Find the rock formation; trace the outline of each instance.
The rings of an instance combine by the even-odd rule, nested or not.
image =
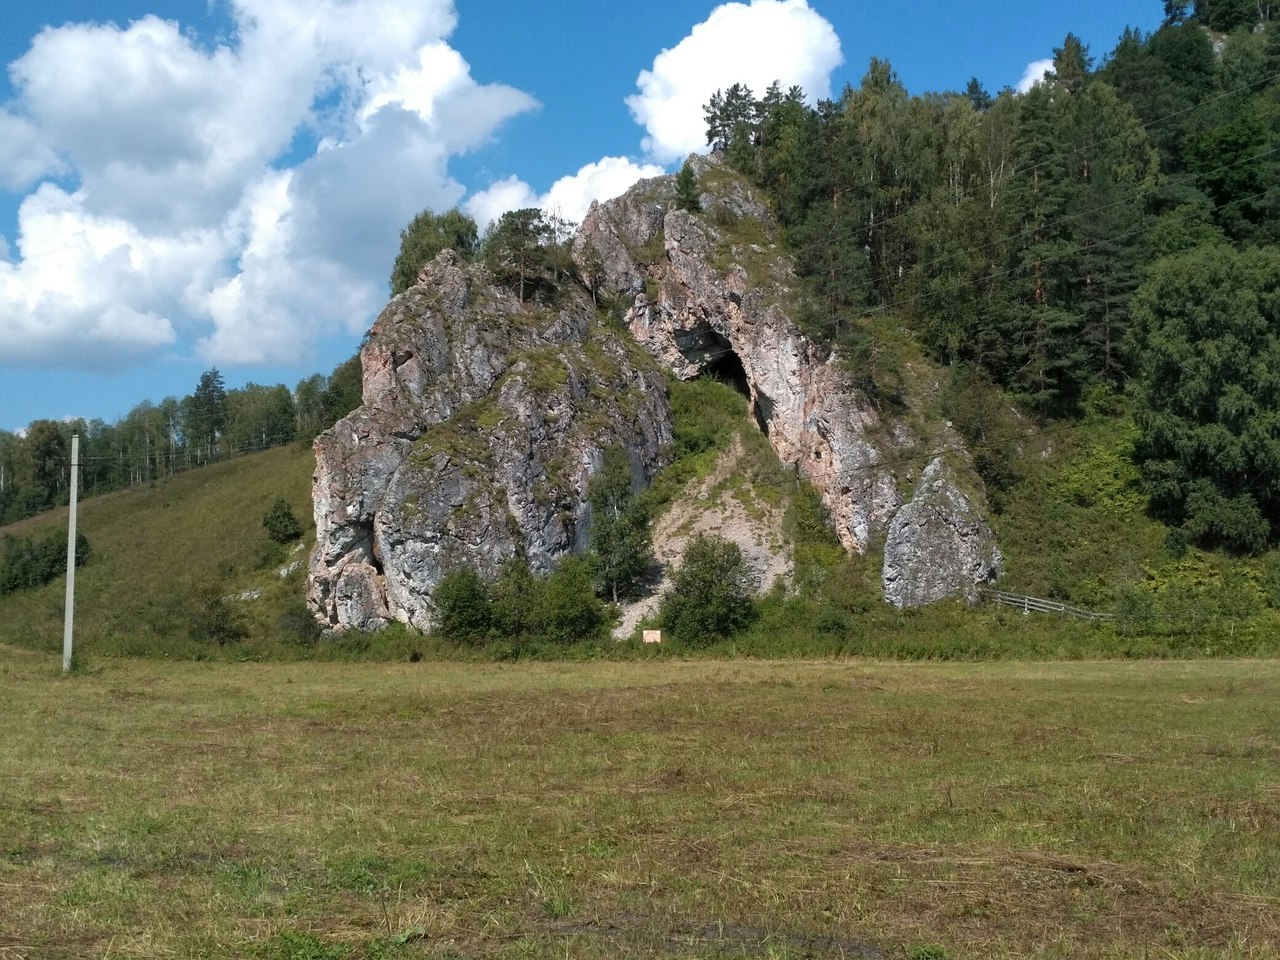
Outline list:
[[[928,436],[917,436],[902,416],[888,421],[853,384],[835,356],[803,336],[791,320],[797,310],[795,279],[767,207],[748,184],[712,159],[690,158],[702,187],[700,214],[675,209],[673,177],[644,181],[616,200],[594,205],[579,230],[573,251],[582,271],[600,288],[624,301],[628,327],[649,352],[683,380],[711,372],[738,382],[748,392],[753,416],[782,461],[817,488],[847,549],[863,552],[886,537],[886,556],[917,558],[911,562],[895,562],[891,602],[915,604],[973,590],[974,584],[995,578],[1001,561],[977,500],[939,495],[929,486],[930,509],[940,517],[938,528],[920,522],[922,506],[904,514],[900,480],[906,484],[914,451],[927,443],[958,449],[959,440],[945,423],[934,423]],[[967,532],[953,548],[929,553],[920,543],[936,529]],[[931,561],[942,565],[939,570],[925,570]]]
[[[619,199],[593,206],[573,241],[574,259],[591,292],[566,279],[536,303],[524,303],[480,266],[464,264],[448,251],[424,268],[417,285],[390,301],[361,351],[364,404],[317,439],[314,496],[317,542],[309,566],[309,600],[316,615],[333,628],[375,629],[395,619],[426,629],[431,621],[430,594],[448,568],[465,564],[491,573],[508,557],[524,555],[535,571],[547,573],[558,557],[584,548],[590,519],[586,490],[607,446],[625,447],[639,488],[663,465],[673,428],[660,364],[684,379],[711,372],[738,385],[749,397],[753,418],[783,463],[818,490],[847,549],[864,552],[884,544],[885,599],[902,607],[973,592],[977,585],[999,576],[1001,560],[985,518],[981,487],[954,432],[917,396],[888,418],[859,391],[836,355],[804,337],[792,321],[800,304],[795,279],[767,206],[746,182],[713,160],[692,159],[702,187],[701,213],[676,208],[673,177],[641,182]],[[602,320],[596,297],[618,310],[633,337]],[[944,448],[950,456],[929,463],[904,506],[915,468]]]
[[[588,294],[566,280],[550,303],[528,304],[494,281],[483,267],[464,264],[447,251],[424,268],[417,285],[392,300],[376,322],[362,351],[363,405],[317,439],[313,489],[317,542],[310,560],[308,595],[313,611],[333,628],[375,629],[393,620],[429,627],[431,591],[449,567],[466,564],[490,573],[509,556],[524,555],[536,572],[547,572],[557,557],[584,546],[589,514],[586,492],[589,476],[600,468],[604,448],[620,444],[627,450],[637,485],[646,484],[660,467],[671,438],[671,418],[663,378],[651,360],[622,334],[604,327]]]
[[[912,498],[893,518],[886,540],[882,572],[885,600],[897,607],[920,607],[954,595],[975,601],[978,585],[994,581],[1001,573],[1002,559],[981,508],[980,495],[963,493],[960,480],[942,457],[937,457],[923,471]]]

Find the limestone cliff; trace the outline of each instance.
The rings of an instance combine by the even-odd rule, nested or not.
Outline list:
[[[585,546],[588,477],[601,466],[603,449],[618,444],[628,451],[637,484],[645,484],[660,467],[672,432],[664,379],[651,360],[622,334],[603,325],[588,293],[565,281],[551,304],[524,304],[479,266],[464,264],[447,251],[424,269],[416,285],[393,299],[377,320],[361,353],[364,404],[317,439],[313,488],[317,541],[310,560],[309,601],[317,615],[334,628],[374,629],[394,619],[425,629],[430,623],[429,595],[447,568],[466,564],[490,573],[508,557],[523,553],[536,571],[547,572],[557,557]]]
[[[954,472],[932,478],[955,497],[929,487],[931,508],[952,536],[945,551],[933,550],[934,525],[898,522],[923,448],[957,449],[964,482],[980,491],[981,483],[967,467],[960,440],[942,420],[926,417],[924,397],[907,397],[908,411],[887,419],[855,386],[836,356],[803,336],[792,321],[798,306],[794,275],[766,203],[741,179],[713,160],[695,157],[690,159],[702,188],[699,213],[676,209],[673,177],[644,181],[616,200],[593,206],[575,238],[574,255],[584,275],[608,294],[622,299],[629,329],[651,354],[683,380],[710,372],[737,381],[749,394],[753,416],[783,462],[818,489],[846,548],[862,553],[886,538],[886,558],[914,557],[913,563],[894,562],[890,601],[915,604],[973,591],[975,584],[998,577],[1001,560],[985,517],[982,497],[960,495]]]

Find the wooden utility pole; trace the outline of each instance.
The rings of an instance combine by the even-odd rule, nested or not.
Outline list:
[[[74,587],[76,561],[76,535],[78,479],[78,434],[73,434],[71,450],[69,516],[63,650],[63,673],[69,673],[72,667],[73,643]]]

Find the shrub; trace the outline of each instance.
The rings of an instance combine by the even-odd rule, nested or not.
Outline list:
[[[314,617],[301,596],[293,595],[281,608],[277,621],[279,629],[284,639],[290,642],[305,646],[312,646],[319,641],[322,635],[322,624]]]
[[[451,642],[476,645],[486,640],[493,623],[493,611],[488,587],[477,571],[468,567],[460,567],[446,572],[432,593],[430,601],[434,617],[435,631]]]
[[[248,632],[228,599],[222,591],[224,585],[220,582],[197,586],[189,596],[189,627],[191,638],[198,641],[215,642],[222,645],[243,639]]]
[[[62,534],[56,532],[39,540],[6,536],[0,546],[0,595],[23,589],[41,586],[54,580],[65,572],[66,554],[66,540]],[[91,553],[90,544],[83,534],[78,534],[76,540],[76,569],[87,563]]]
[[[281,544],[286,544],[300,538],[302,534],[302,528],[298,519],[287,502],[283,497],[278,497],[263,517],[263,525],[272,541]]]
[[[605,607],[596,596],[589,567],[580,557],[566,557],[542,585],[533,607],[531,628],[540,638],[555,644],[568,644],[597,635],[606,622]]]
[[[686,547],[682,563],[675,575],[672,588],[664,595],[658,617],[664,629],[683,642],[694,645],[708,645],[717,638],[730,636],[748,625],[755,617],[755,596],[758,580],[737,544],[716,536],[698,535]]]

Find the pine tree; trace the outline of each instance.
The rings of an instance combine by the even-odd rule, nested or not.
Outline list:
[[[536,208],[527,208],[505,213],[486,235],[482,249],[484,260],[499,277],[515,283],[521,301],[527,300],[535,286],[534,276],[551,265],[548,252],[554,241],[554,228],[542,211]]]
[[[701,210],[697,177],[690,163],[686,161],[677,175],[675,183],[676,193],[676,200],[678,208],[686,211],[697,212]]]
[[[188,443],[195,446],[197,454],[207,460],[214,456],[216,447],[227,426],[227,394],[223,378],[216,367],[202,373],[195,391],[187,400],[183,419],[184,430]]]

